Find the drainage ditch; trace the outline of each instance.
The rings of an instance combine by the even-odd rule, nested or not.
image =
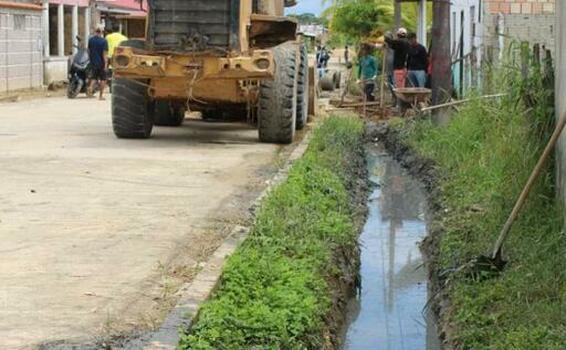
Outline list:
[[[395,161],[379,146],[369,146],[367,152],[367,161],[370,180],[375,184],[368,203],[368,218],[360,237],[361,257],[361,286],[357,298],[350,303],[348,314],[348,327],[346,331],[343,350],[381,349],[408,350],[440,350],[441,346],[437,334],[434,316],[426,307],[429,298],[427,275],[419,245],[427,235],[426,210],[426,197],[419,183],[404,172],[400,164]]]

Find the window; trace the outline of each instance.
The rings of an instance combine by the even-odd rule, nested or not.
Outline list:
[[[26,29],[26,25],[25,24],[26,20],[26,16],[24,15],[13,15],[13,26],[14,30],[19,30],[21,31]]]

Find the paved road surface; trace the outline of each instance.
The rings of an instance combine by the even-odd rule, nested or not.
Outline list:
[[[256,131],[240,124],[213,124],[190,120],[181,128],[157,128],[152,140],[116,140],[111,132],[108,102],[80,99],[51,98],[0,105],[0,350],[15,349],[54,340],[91,337],[129,330],[135,327],[157,325],[177,285],[191,278],[201,261],[221,242],[224,228],[240,219],[273,170],[278,147],[256,143]]]

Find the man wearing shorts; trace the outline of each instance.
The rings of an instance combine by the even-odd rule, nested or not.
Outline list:
[[[106,84],[107,77],[106,76],[106,70],[108,66],[108,44],[103,35],[102,29],[97,28],[94,36],[90,38],[88,45],[91,69],[91,79],[89,89],[89,94],[91,97],[94,93],[94,87],[97,81],[99,83],[99,90],[100,92],[99,99],[104,101],[104,91]]]

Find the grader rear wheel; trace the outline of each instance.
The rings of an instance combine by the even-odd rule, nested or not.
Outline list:
[[[145,82],[120,78],[114,80],[114,87],[112,97],[112,119],[113,131],[118,138],[134,138],[141,139],[150,137],[153,127],[153,114],[154,104],[149,98],[147,91],[147,87]]]

